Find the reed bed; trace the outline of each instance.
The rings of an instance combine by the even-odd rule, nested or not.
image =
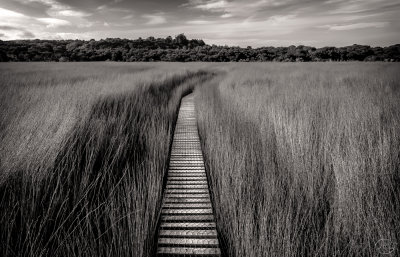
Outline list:
[[[226,66],[227,76],[196,89],[196,101],[199,130],[209,178],[221,242],[227,256],[376,256],[388,251],[392,257],[398,254],[400,237],[400,81],[399,64],[320,63],[316,64],[238,64]]]

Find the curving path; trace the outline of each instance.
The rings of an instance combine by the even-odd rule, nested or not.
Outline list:
[[[221,256],[220,251],[215,222],[204,165],[197,128],[193,94],[183,97],[174,134],[166,188],[163,201],[161,217],[161,223],[158,238],[157,256]]]

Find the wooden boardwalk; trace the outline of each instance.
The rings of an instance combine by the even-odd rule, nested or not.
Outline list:
[[[182,100],[174,135],[169,168],[167,182],[163,201],[157,251],[157,256],[221,256],[217,235],[216,226],[211,203],[208,185],[200,143],[197,128],[193,95],[185,96]]]

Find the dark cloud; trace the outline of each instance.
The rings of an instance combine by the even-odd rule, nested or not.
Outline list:
[[[81,0],[56,0],[61,4],[69,6],[82,10],[90,12],[94,12],[97,8],[101,7],[108,8],[118,8],[140,12],[172,11],[177,10],[180,5],[184,4],[188,0],[145,0],[147,1],[139,0],[103,0],[89,0],[85,1]]]
[[[14,30],[19,30],[19,28],[11,26],[5,25],[0,25],[0,30],[7,30],[5,31]]]
[[[18,35],[22,38],[27,39],[35,38],[35,35],[32,33],[28,31],[25,31],[20,34]]]
[[[1,25],[0,28],[0,30],[5,31],[14,31],[21,32],[17,35],[21,38],[27,39],[29,38],[33,38],[36,36],[33,33],[28,31],[23,28],[6,25]],[[1,35],[2,37],[7,36],[3,33],[1,33]]]
[[[69,6],[75,8],[79,10],[90,11],[95,11],[98,7],[106,5],[110,5],[116,2],[108,0],[84,0],[86,1],[80,0],[57,0],[58,3]]]
[[[17,0],[2,0],[0,6],[4,8],[18,12],[24,14],[28,16],[37,17],[48,17],[47,10],[51,8],[51,6],[42,2],[36,1],[29,1],[21,2]]]

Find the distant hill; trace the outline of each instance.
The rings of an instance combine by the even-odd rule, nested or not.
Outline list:
[[[141,38],[134,40],[115,38],[110,38],[99,40],[26,40],[0,41],[0,61],[4,62],[11,61],[103,61],[123,61],[130,62],[141,61],[145,62],[156,61],[171,61],[186,62],[193,61],[216,62],[250,62],[267,61],[290,62],[331,61],[385,61],[396,62],[400,61],[400,44],[384,47],[371,47],[367,45],[353,45],[345,47],[326,47],[318,48],[307,46],[270,47],[250,48],[209,45],[202,40],[194,39],[187,39],[183,33],[175,37],[159,38],[150,37],[146,39]]]

